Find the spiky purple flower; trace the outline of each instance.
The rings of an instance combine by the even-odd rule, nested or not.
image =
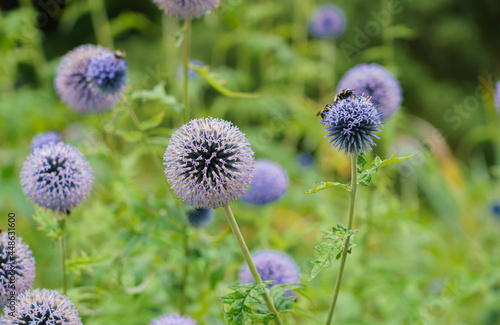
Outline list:
[[[172,137],[164,155],[165,176],[178,197],[188,204],[200,208],[214,208],[225,206],[241,197],[250,182],[254,159],[250,144],[243,133],[231,123],[223,120],[209,117],[210,118],[195,119],[180,127]]]
[[[37,148],[41,147],[46,144],[55,143],[62,141],[62,139],[61,134],[60,134],[56,132],[45,132],[47,133],[42,133],[37,135],[32,139],[31,144],[31,152],[32,152]]]
[[[164,315],[158,318],[151,321],[150,325],[198,325],[195,321],[190,318],[185,316],[181,316],[177,314],[171,314],[169,315]]]
[[[19,294],[30,289],[33,285],[35,277],[35,260],[28,245],[22,241],[22,238],[5,232],[0,234],[0,308],[4,308],[4,306],[14,304]]]
[[[196,228],[205,227],[209,225],[213,220],[213,209],[196,208],[188,212],[188,220],[190,225]]]
[[[372,102],[376,105],[378,110],[383,113],[382,119],[386,120],[401,106],[402,100],[402,90],[398,81],[390,72],[380,65],[372,63],[373,64],[361,64],[354,67],[347,71],[341,79],[337,88],[337,93],[343,89],[348,88],[357,90],[352,94],[359,95],[364,95],[371,98]]]
[[[496,106],[500,113],[500,81],[498,81],[495,88],[495,100]]]
[[[78,47],[64,55],[59,64],[57,70],[54,84],[57,92],[62,100],[71,108],[81,113],[92,113],[99,112],[110,109],[118,103],[127,83],[127,63],[113,52],[103,47],[90,44],[86,44]]]
[[[31,291],[26,291],[17,298],[13,307],[7,306],[3,309],[5,314],[0,320],[1,325],[33,324],[44,325],[82,325],[82,323],[77,310],[71,301],[65,296],[54,290],[40,289],[36,289]]]
[[[268,281],[273,280],[273,285],[291,284],[298,283],[300,279],[300,272],[295,262],[287,254],[277,251],[264,250],[256,253],[252,254],[252,258],[259,274],[263,281]],[[245,284],[254,282],[254,280],[247,264],[245,263],[241,269],[238,276],[241,283]],[[293,294],[287,290],[286,295],[289,296]]]
[[[35,203],[43,207],[68,213],[89,195],[93,178],[93,173],[88,163],[83,155],[75,148],[62,142],[58,142],[60,143],[47,145],[37,149],[29,155],[22,168],[20,177],[24,193]]]
[[[189,19],[198,18],[202,16],[210,13],[211,11],[219,6],[220,0],[152,0],[157,5],[159,9],[163,10],[165,14],[183,19]]]
[[[326,137],[330,137],[329,143],[334,147],[338,147],[338,151],[344,151],[346,155],[355,155],[364,154],[367,150],[370,151],[375,144],[373,138],[379,139],[375,134],[383,123],[380,118],[382,113],[378,112],[375,105],[366,97],[362,96],[352,96],[348,98],[333,102],[332,107],[327,114],[325,118],[321,123],[325,125],[325,129],[327,133]]]
[[[273,162],[265,160],[256,160],[254,166],[253,177],[249,188],[242,197],[242,201],[258,205],[263,205],[278,200],[285,192],[288,186],[287,174],[281,166]]]
[[[335,38],[343,34],[345,30],[346,24],[346,18],[343,10],[336,6],[328,4],[324,4],[317,7],[311,19],[310,24],[310,30],[312,35],[317,38],[324,38],[326,39]]]

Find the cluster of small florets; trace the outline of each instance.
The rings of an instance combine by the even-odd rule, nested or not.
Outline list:
[[[37,135],[32,139],[31,144],[31,152],[32,152],[36,149],[48,144],[55,144],[62,141],[62,135],[56,132],[45,132],[47,133],[42,133]]]
[[[169,315],[164,315],[158,318],[151,321],[150,325],[198,325],[195,321],[190,318],[186,316],[181,316],[177,314],[171,314]]]

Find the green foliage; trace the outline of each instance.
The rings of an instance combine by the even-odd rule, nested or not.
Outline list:
[[[316,193],[323,190],[333,187],[340,187],[344,189],[348,192],[350,192],[350,187],[348,184],[344,184],[335,182],[321,182],[320,184],[316,183],[315,187],[304,193],[307,194],[311,194]]]
[[[64,229],[61,229],[58,219],[56,214],[49,209],[37,208],[34,214],[33,213],[33,218],[37,224],[37,229],[43,233],[52,240],[58,240],[64,232]]]
[[[409,159],[414,156],[402,157],[397,157],[397,154],[393,154],[390,158],[383,160],[376,155],[375,159],[369,164],[364,156],[359,156],[357,162],[357,171],[358,173],[357,178],[358,184],[365,186],[369,186],[373,175],[381,168],[387,165],[404,161]]]
[[[320,254],[316,259],[312,261],[314,265],[309,278],[308,281],[312,280],[321,272],[323,268],[327,268],[331,267],[334,261],[339,260],[342,256],[342,254],[347,238],[351,237],[349,244],[348,253],[350,254],[353,248],[356,246],[353,241],[353,237],[359,230],[348,230],[344,227],[338,224],[337,227],[333,227],[333,231],[326,232],[322,243],[314,248]]]

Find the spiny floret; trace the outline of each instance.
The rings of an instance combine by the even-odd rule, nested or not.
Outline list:
[[[40,325],[82,325],[82,323],[77,310],[68,298],[54,290],[40,289],[36,289],[32,291],[26,291],[16,299],[15,308],[10,309],[8,305],[4,309],[5,314],[0,320],[1,325],[35,324]]]
[[[214,208],[225,206],[241,197],[250,182],[254,159],[250,144],[241,131],[231,123],[220,119],[210,118],[192,120],[179,128],[172,137],[164,155],[165,174],[170,185],[178,197],[188,204],[200,208]]]
[[[324,4],[317,7],[311,19],[310,24],[310,30],[312,35],[317,38],[323,38],[328,39],[337,37],[343,34],[345,30],[346,24],[346,18],[344,12],[337,6],[328,4]]]
[[[256,253],[252,254],[252,258],[259,274],[263,281],[273,281],[272,285],[292,284],[300,282],[300,272],[297,265],[290,256],[282,252],[269,250],[264,250]],[[238,276],[241,283],[245,284],[255,282],[247,264],[245,263],[241,269]],[[293,293],[287,291],[285,296],[289,296]]]
[[[371,98],[371,101],[377,106],[377,110],[383,113],[382,118],[384,120],[388,119],[391,115],[395,113],[402,103],[402,90],[398,81],[388,70],[381,66],[373,63],[374,64],[362,64],[355,66],[346,72],[339,82],[337,89],[337,93],[346,88],[355,89],[354,95],[363,95]]]
[[[198,18],[204,15],[208,14],[214,9],[218,7],[220,3],[220,0],[152,0],[157,5],[159,9],[163,10],[165,14],[183,19],[189,19]]]
[[[249,188],[245,193],[242,198],[243,201],[258,205],[264,205],[276,201],[285,193],[288,186],[288,181],[286,172],[279,164],[265,160],[257,160],[254,165],[253,177]]]
[[[35,277],[35,260],[32,253],[27,244],[23,242],[21,237],[16,237],[14,241],[11,234],[10,237],[7,232],[0,233],[0,308],[3,308],[11,302],[7,299],[13,296],[11,292],[15,293],[14,297],[17,298],[17,296],[25,291],[30,289],[33,285]],[[14,277],[15,288],[12,287],[11,277]],[[15,250],[8,249],[13,246]]]
[[[327,133],[326,137],[330,137],[329,143],[335,148],[336,146],[339,152],[343,150],[346,155],[356,155],[363,154],[367,151],[370,151],[375,144],[373,138],[379,139],[375,134],[376,131],[380,131],[379,127],[383,124],[381,120],[381,113],[377,111],[375,105],[371,102],[369,98],[362,96],[351,96],[351,97],[334,102],[326,117],[321,123],[325,125],[325,129]]]
[[[171,314],[169,315],[164,315],[158,318],[151,321],[150,325],[198,325],[195,321],[190,318],[185,316],[181,316],[177,314]]]
[[[59,143],[46,145],[37,149],[29,155],[23,166],[20,176],[24,193],[35,203],[45,208],[68,213],[89,195],[93,179],[93,173],[88,163],[83,155],[75,148],[60,141]]]
[[[126,83],[127,75],[127,63],[122,59],[117,59],[112,51],[105,51],[90,60],[87,68],[86,77],[87,79],[104,92],[112,94],[119,93]]]

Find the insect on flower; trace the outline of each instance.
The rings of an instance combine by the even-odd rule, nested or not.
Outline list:
[[[126,52],[122,49],[117,49],[114,51],[114,55],[116,59],[125,59],[126,57]]]
[[[351,89],[347,88],[342,90],[337,94],[336,95],[333,102],[337,102],[343,99],[346,99],[352,96],[354,91],[356,91],[356,89]],[[321,116],[322,119],[325,119],[326,115],[332,107],[332,105],[331,104],[327,104],[323,109],[316,114],[316,116]]]

